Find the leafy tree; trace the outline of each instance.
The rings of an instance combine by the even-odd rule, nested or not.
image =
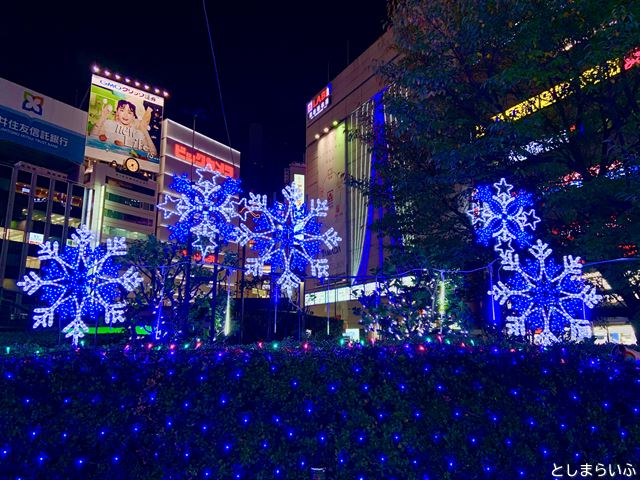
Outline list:
[[[378,150],[374,164],[379,177],[374,183],[357,182],[387,213],[376,227],[385,235],[402,241],[390,248],[394,263],[401,266],[474,267],[488,263],[493,251],[476,246],[471,225],[463,212],[475,185],[494,182],[504,175],[515,186],[537,193],[538,211],[546,224],[536,235],[553,241],[556,252],[578,254],[590,261],[638,255],[640,236],[640,3],[620,0],[394,0],[388,9],[398,56],[396,61],[380,68],[389,87],[384,94],[385,112],[390,120],[384,126],[384,143],[373,127],[363,139]],[[640,311],[638,265],[631,262],[598,267],[634,312]]]
[[[192,263],[190,269],[191,281],[189,286],[191,302],[187,311],[184,307],[187,284],[186,279],[188,260],[186,256],[186,247],[179,243],[161,241],[151,235],[148,240],[131,242],[125,261],[136,268],[144,279],[143,286],[135,291],[129,303],[132,321],[132,327],[137,325],[154,326],[160,314],[164,323],[163,330],[168,333],[168,338],[175,339],[182,336],[195,335],[216,338],[222,332],[227,300],[226,292],[219,292],[217,296],[215,325],[211,326],[211,284],[213,280],[213,268],[204,264]],[[238,259],[232,253],[226,253],[222,265],[234,266]],[[218,282],[225,275],[226,269],[220,269],[218,273]]]
[[[414,273],[409,282],[402,278],[383,279],[376,290],[370,293],[360,292],[358,299],[362,306],[354,308],[354,313],[361,316],[360,323],[378,338],[396,340],[419,340],[429,334],[466,333],[470,316],[467,306],[459,300],[460,287],[455,280],[449,279],[442,284],[439,274],[419,271]]]

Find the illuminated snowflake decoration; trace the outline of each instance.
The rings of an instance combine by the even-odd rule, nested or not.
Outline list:
[[[169,225],[170,239],[186,243],[192,234],[192,245],[195,251],[201,252],[203,258],[214,253],[217,247],[229,241],[237,241],[238,228],[230,222],[237,216],[237,204],[233,198],[242,191],[239,180],[225,176],[208,166],[196,169],[197,180],[192,182],[186,174],[180,176],[174,175],[173,181],[170,187],[181,195],[177,197],[165,194],[162,202],[158,205],[158,209],[162,211],[164,220],[176,216],[178,221],[173,225]]]
[[[492,184],[497,193],[492,192],[491,186],[487,185],[481,186],[476,189],[470,208],[466,212],[471,219],[473,225],[477,228],[476,233],[478,242],[484,245],[489,245],[490,241],[495,240],[494,250],[502,256],[514,250],[513,241],[518,247],[523,248],[531,244],[532,236],[526,229],[535,230],[537,224],[541,220],[536,216],[534,208],[524,211],[533,206],[533,196],[527,192],[511,193],[513,186],[508,184],[503,177],[499,182]]]
[[[322,226],[318,219],[327,215],[328,205],[326,200],[312,200],[308,209],[302,200],[302,194],[293,183],[282,190],[286,203],[275,202],[271,207],[267,206],[266,196],[251,194],[245,206],[254,216],[254,229],[250,230],[245,224],[241,224],[240,244],[251,240],[251,248],[258,253],[258,257],[247,259],[247,271],[254,275],[263,275],[266,265],[270,265],[271,272],[279,275],[277,284],[291,299],[293,290],[298,288],[300,277],[309,265],[311,269],[311,275],[316,278],[327,277],[329,268],[327,258],[315,258],[320,255],[322,246],[331,249],[337,246],[341,239],[332,227],[321,234]]]
[[[508,316],[506,326],[508,335],[523,336],[529,331],[535,334],[534,341],[542,345],[548,345],[564,340],[578,341],[593,336],[589,321],[584,318],[584,307],[593,308],[603,297],[596,293],[595,287],[586,285],[582,278],[582,265],[579,257],[563,256],[563,265],[556,264],[551,256],[552,250],[539,239],[529,250],[534,259],[529,259],[521,266],[518,254],[509,251],[502,258],[502,265],[505,270],[512,273],[506,284],[501,281],[488,293],[503,306],[507,303],[514,315]]]
[[[143,282],[141,277],[132,266],[124,274],[119,275],[120,266],[114,261],[114,257],[119,257],[126,254],[125,238],[107,239],[106,246],[90,247],[95,237],[93,233],[82,224],[71,237],[75,246],[66,246],[60,253],[58,242],[47,242],[41,245],[38,257],[41,262],[48,262],[42,267],[43,277],[32,271],[18,284],[29,296],[40,290],[41,300],[49,306],[34,309],[34,327],[51,327],[56,316],[62,321],[70,321],[62,330],[66,334],[66,338],[72,337],[72,343],[77,346],[79,340],[89,330],[83,318],[95,319],[104,313],[106,325],[125,321],[126,295],[122,291],[131,292]]]

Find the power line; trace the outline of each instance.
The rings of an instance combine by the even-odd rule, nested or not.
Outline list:
[[[206,6],[206,0],[203,0],[202,2],[208,36],[209,43],[212,56],[215,75],[218,89],[219,97],[223,119],[227,136],[227,139],[231,157],[232,163],[234,163],[233,154],[233,150],[231,146],[231,139],[223,99],[218,69],[212,37]]]

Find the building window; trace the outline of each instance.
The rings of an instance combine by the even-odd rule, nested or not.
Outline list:
[[[106,200],[118,203],[124,205],[145,210],[150,211],[155,211],[155,206],[149,203],[138,200],[113,193],[108,192],[106,196]]]
[[[145,195],[152,197],[155,197],[156,193],[155,190],[140,186],[118,179],[107,177],[106,182],[107,185],[123,189],[129,190]]]
[[[123,237],[129,240],[148,240],[148,235],[139,232],[131,231],[124,229],[116,227],[108,226],[103,226],[102,232],[104,236],[109,237]]]
[[[145,226],[153,226],[153,220],[151,219],[144,218],[133,215],[115,211],[108,209],[104,209],[104,216],[110,218],[137,224]]]
[[[26,264],[26,268],[33,269],[40,269],[40,265],[41,265],[40,261],[38,257],[28,256],[27,255]]]
[[[24,242],[25,240],[25,232],[21,230],[11,229],[7,229],[7,239],[11,241],[18,242]]]

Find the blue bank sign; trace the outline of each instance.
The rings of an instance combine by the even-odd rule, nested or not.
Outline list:
[[[0,141],[7,141],[62,158],[77,164],[82,164],[84,157],[86,113],[80,110],[16,84],[0,78]]]

